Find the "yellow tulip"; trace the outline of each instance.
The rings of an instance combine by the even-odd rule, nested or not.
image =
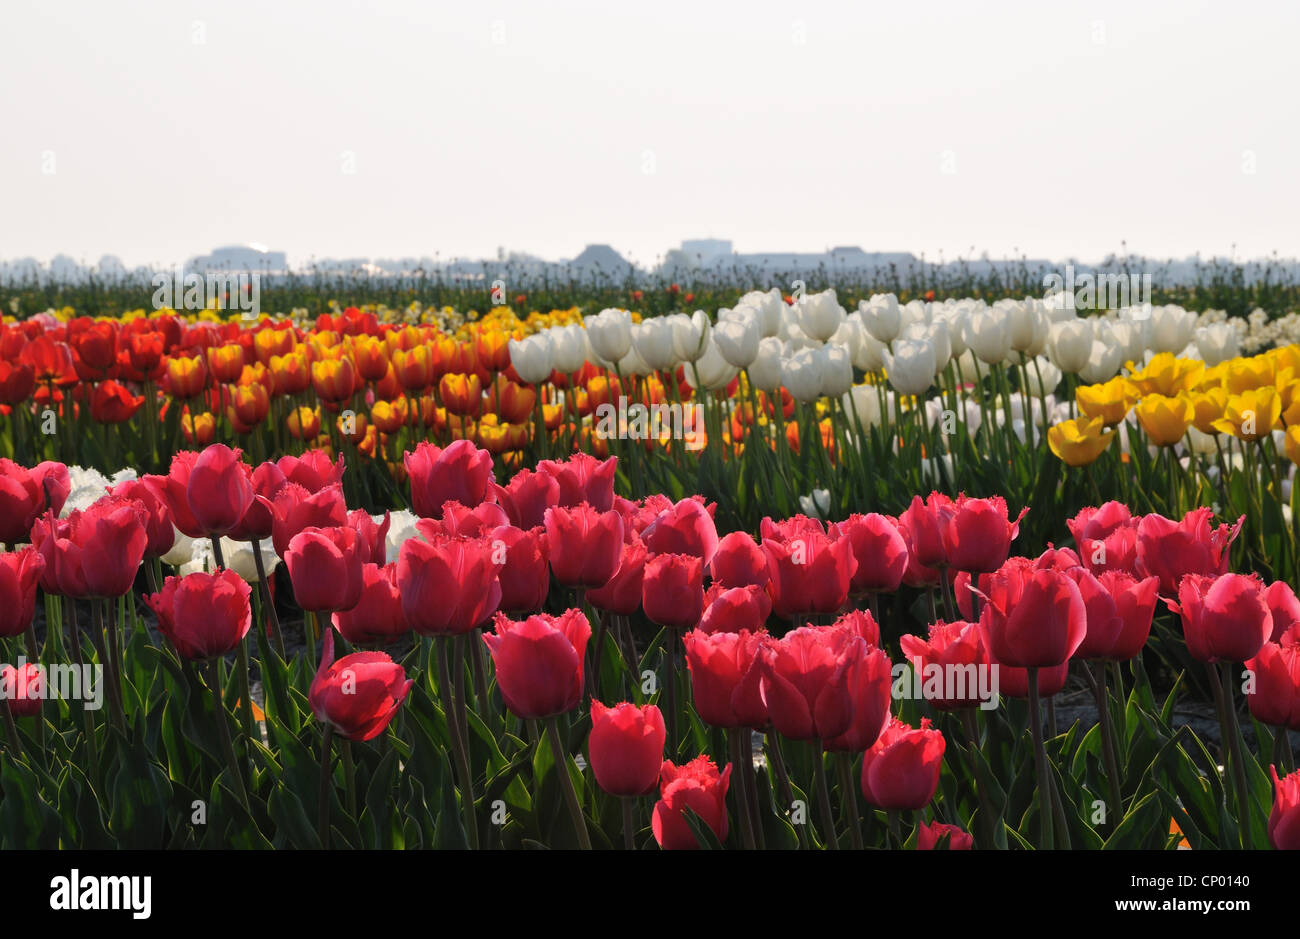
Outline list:
[[[1195,409],[1187,396],[1167,397],[1161,394],[1148,394],[1136,405],[1135,414],[1151,442],[1159,446],[1171,446],[1179,442],[1185,435],[1195,416]]]
[[[1247,441],[1255,441],[1281,427],[1281,397],[1274,387],[1260,387],[1229,396],[1223,417],[1214,422],[1215,429]]]
[[[1284,444],[1284,449],[1287,457],[1294,463],[1300,464],[1300,424],[1287,428]]]
[[[1225,383],[1229,392],[1235,395],[1254,389],[1273,386],[1276,376],[1276,363],[1272,357],[1265,355],[1229,360]]]
[[[1133,386],[1143,394],[1159,394],[1165,396],[1175,396],[1180,393],[1192,390],[1200,382],[1205,370],[1204,361],[1177,358],[1171,353],[1156,354],[1143,369],[1132,372],[1128,377]]]
[[[1192,403],[1194,410],[1193,423],[1197,430],[1206,434],[1215,433],[1214,422],[1223,417],[1228,399],[1228,392],[1223,387],[1214,387],[1204,391],[1189,393],[1188,398]]]
[[[1110,445],[1115,435],[1114,430],[1104,430],[1104,421],[1100,418],[1068,420],[1049,428],[1047,436],[1050,449],[1054,454],[1068,465],[1074,467],[1087,465],[1095,461]]]
[[[1130,409],[1139,396],[1129,380],[1121,375],[1106,382],[1092,385],[1081,385],[1076,390],[1076,400],[1079,410],[1088,418],[1100,418],[1107,425],[1117,424],[1124,419]]]

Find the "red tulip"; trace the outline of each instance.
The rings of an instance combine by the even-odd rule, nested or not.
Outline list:
[[[1268,822],[1269,841],[1276,850],[1300,850],[1300,769],[1283,778],[1279,778],[1275,767],[1271,765],[1270,770],[1274,785],[1274,800]]]
[[[1253,678],[1246,695],[1251,714],[1260,722],[1274,726],[1300,730],[1300,625],[1285,632],[1280,643],[1265,642],[1256,655],[1245,663]]]
[[[918,825],[917,834],[917,850],[936,850],[942,837],[947,837],[946,848],[950,850],[971,850],[973,846],[973,836],[956,825],[944,824],[936,821],[929,823],[922,822]]]
[[[324,639],[324,649],[320,665],[309,690],[309,702],[317,720],[331,725],[338,734],[349,740],[363,741],[373,739],[385,730],[405,699],[413,682],[407,679],[403,668],[383,652],[357,652],[334,661],[334,645],[333,630],[327,629]]]
[[[385,511],[382,523],[376,523],[371,515],[363,509],[358,509],[348,513],[345,525],[357,531],[368,562],[381,566],[386,563],[387,537],[391,523],[390,513]]]
[[[616,573],[605,585],[597,588],[589,588],[586,593],[587,602],[597,609],[625,616],[633,615],[641,606],[643,581],[648,552],[638,535],[632,534],[631,539],[623,544],[620,564]]]
[[[1084,568],[1076,567],[1067,572],[1079,589],[1085,608],[1086,629],[1084,638],[1073,654],[1082,659],[1095,659],[1106,658],[1113,649],[1124,629],[1124,620],[1120,615],[1115,601],[1108,590],[1090,573]]]
[[[1181,580],[1187,574],[1210,576],[1226,573],[1228,569],[1228,552],[1244,521],[1243,515],[1232,528],[1222,524],[1217,530],[1211,529],[1210,520],[1213,513],[1210,508],[1197,508],[1187,513],[1180,523],[1156,514],[1146,515],[1138,525],[1137,563],[1144,575],[1159,576],[1162,596],[1173,597],[1178,593]]]
[[[1265,590],[1265,599],[1269,606],[1272,615],[1273,631],[1270,641],[1279,642],[1283,633],[1300,622],[1300,602],[1290,585],[1283,581],[1276,581]]]
[[[847,628],[855,635],[861,637],[868,646],[875,647],[880,645],[880,628],[870,611],[860,610],[851,610],[838,617],[832,624],[832,628]]]
[[[72,539],[73,517],[58,520],[50,510],[46,517],[40,518],[33,524],[31,534],[33,545],[42,557],[43,567],[39,574],[40,587],[47,593],[71,597],[84,597],[88,595],[81,564],[81,547]],[[79,513],[72,513],[79,519]]]
[[[61,513],[71,488],[69,470],[65,464],[55,461],[46,461],[39,464],[31,470],[31,475],[44,495],[44,500],[41,511],[52,508],[56,514]]]
[[[344,638],[355,645],[388,644],[410,632],[403,608],[397,582],[397,567],[395,563],[382,566],[366,562],[362,567],[362,588],[359,602],[350,609],[333,613],[332,620],[334,626]]]
[[[720,538],[709,564],[711,576],[714,582],[729,588],[751,586],[765,587],[769,581],[766,556],[759,546],[747,532],[735,531]]]
[[[505,510],[514,526],[526,530],[543,525],[546,509],[557,505],[560,497],[560,486],[554,475],[546,472],[523,469],[516,473],[504,487],[493,483],[490,488],[496,500]]]
[[[754,631],[763,627],[771,610],[770,596],[758,586],[727,588],[715,583],[706,593],[704,599],[704,609],[699,621],[699,630],[704,633]]]
[[[929,627],[928,641],[914,635],[903,635],[900,640],[900,647],[921,679],[922,692],[926,700],[937,710],[953,710],[981,706],[985,701],[979,690],[979,670],[991,668],[980,627],[976,624],[962,621],[947,623],[939,621]],[[938,694],[931,694],[933,686],[928,686],[924,679],[931,674],[962,676],[964,685],[959,691],[955,683],[941,682]]]
[[[558,506],[568,508],[584,502],[599,512],[611,511],[614,503],[614,481],[618,457],[612,457],[602,462],[584,453],[575,453],[569,460],[561,462],[548,460],[539,461],[537,471],[553,476],[559,486]]]
[[[127,594],[131,589],[148,545],[148,512],[140,502],[107,494],[82,512],[74,512],[68,517],[71,523],[69,537],[80,548],[80,569],[87,597],[112,598]]]
[[[941,732],[930,728],[929,719],[922,718],[920,728],[913,728],[894,717],[872,746],[865,752],[861,780],[862,793],[869,804],[890,811],[921,809],[930,802],[938,785],[946,743]]]
[[[498,579],[501,589],[500,609],[510,612],[529,612],[542,609],[550,588],[550,572],[547,558],[544,532],[541,526],[525,531],[507,524],[492,530],[489,536],[493,550],[492,558],[498,565]]]
[[[445,502],[454,501],[466,506],[476,506],[486,499],[493,479],[491,455],[485,450],[478,449],[472,442],[461,438],[443,449],[422,440],[414,451],[404,453],[404,465],[410,478],[412,509],[417,515],[426,518],[440,518]]]
[[[236,649],[251,626],[250,587],[233,570],[226,569],[213,573],[195,572],[183,577],[167,577],[159,593],[150,595],[145,599],[157,615],[159,629],[185,658],[204,660],[223,655]]]
[[[146,481],[153,484],[157,492],[163,496],[171,513],[173,523],[182,533],[191,538],[199,538],[208,536],[195,517],[189,505],[187,496],[188,480],[193,466],[200,454],[192,451],[177,451],[172,458],[167,475],[150,475],[141,477]]]
[[[710,759],[703,754],[681,767],[665,760],[660,772],[660,798],[655,804],[652,816],[652,830],[658,844],[665,850],[694,850],[700,846],[685,816],[685,810],[689,807],[722,843],[729,832],[726,798],[732,767],[729,763],[721,773]]]
[[[933,491],[925,501],[918,495],[913,497],[911,505],[899,516],[899,521],[909,535],[909,553],[918,565],[930,568],[944,567],[948,564],[944,535],[954,510],[953,500],[940,493]]]
[[[1104,571],[1099,578],[1100,585],[1111,595],[1122,623],[1121,630],[1109,650],[1105,652],[1103,657],[1115,661],[1129,661],[1140,653],[1150,634],[1159,586],[1159,578],[1149,577],[1139,581],[1123,571]]]
[[[307,527],[291,539],[284,557],[293,587],[295,600],[303,610],[317,612],[333,612],[351,610],[361,600],[363,555],[357,531],[347,527],[337,526],[327,528]]]
[[[908,548],[895,520],[885,515],[872,513],[850,515],[848,519],[831,527],[839,537],[850,541],[857,566],[850,585],[850,593],[856,595],[874,592],[892,592],[897,590],[908,567]]]
[[[1087,631],[1087,613],[1078,587],[1068,574],[1053,570],[1028,571],[1007,565],[991,578],[990,591],[980,618],[985,624],[991,657],[1001,664],[1027,668],[1057,666],[1067,661],[1083,641]]]
[[[33,623],[35,608],[36,588],[45,565],[45,559],[35,547],[29,546],[16,551],[0,554],[0,638],[14,637],[23,634]]]
[[[852,722],[843,733],[823,741],[823,748],[828,751],[855,753],[864,751],[873,744],[889,721],[892,685],[892,663],[887,653],[882,649],[871,647],[851,661],[846,674],[847,684],[852,702]],[[851,632],[852,627],[847,625],[839,628]]]
[[[1188,652],[1199,661],[1210,663],[1221,660],[1243,662],[1255,655],[1272,634],[1272,619],[1259,575],[1225,574],[1217,577],[1192,574],[1184,577],[1180,583],[1177,602],[1166,600],[1167,605],[1181,616]]]
[[[851,543],[847,539],[831,540],[826,535],[810,531],[784,542],[764,538],[762,548],[767,556],[774,610],[781,617],[791,619],[800,618],[812,613],[828,613],[837,611],[847,600],[850,585],[856,566]]]
[[[829,739],[845,733],[852,724],[854,699],[850,679],[854,666],[866,653],[866,642],[846,631],[816,627],[800,627],[768,645],[761,654],[761,691],[772,725],[785,737],[796,740]]]
[[[413,537],[402,543],[397,564],[397,583],[401,593],[403,610],[412,629],[421,635],[450,636],[466,634],[485,624],[498,608],[502,597],[502,589],[498,579],[498,565],[494,562],[492,545],[487,540],[440,536],[430,543]]]
[[[545,512],[545,528],[552,571],[561,585],[571,587],[602,587],[615,576],[621,563],[624,534],[622,517],[615,511],[599,511],[586,504],[569,507],[553,507]]]
[[[261,541],[272,537],[274,529],[274,500],[289,482],[276,463],[267,461],[252,469],[251,477],[255,497],[238,525],[226,535],[233,540],[249,542],[256,540]]]
[[[110,424],[122,423],[131,419],[139,410],[145,402],[145,397],[132,395],[126,387],[113,380],[106,380],[95,384],[90,397],[90,411],[92,419],[99,423]]]
[[[682,554],[696,556],[706,565],[710,563],[719,543],[718,534],[711,513],[698,498],[687,498],[681,500],[657,517],[642,533],[642,539],[650,551],[656,554]]]
[[[234,529],[242,519],[252,503],[254,494],[251,468],[240,460],[240,451],[231,449],[222,444],[213,444],[202,451],[191,467],[186,484],[186,498],[193,517],[205,535],[222,535]]]
[[[665,723],[660,710],[654,705],[639,707],[626,701],[610,708],[593,698],[591,702],[592,727],[588,740],[589,761],[598,784],[606,793],[618,796],[641,796],[652,792],[658,783],[666,737]]]
[[[968,498],[963,493],[951,507],[951,514],[942,530],[944,556],[949,566],[969,572],[991,572],[997,570],[1007,559],[1011,543],[1018,535],[1018,523],[1029,509],[1023,509],[1015,521],[1010,521],[1005,501],[999,496],[984,498]]]
[[[345,468],[344,456],[340,453],[336,461],[331,462],[329,454],[324,450],[312,449],[299,456],[285,455],[274,464],[285,480],[301,486],[310,493],[315,493],[326,487],[336,484],[341,484]]]
[[[541,719],[570,711],[580,703],[583,690],[583,663],[586,646],[591,634],[590,624],[579,609],[570,609],[558,616],[537,614],[517,623],[498,613],[494,620],[494,633],[485,633],[483,638],[493,656],[498,684],[507,707],[517,716],[526,719]]]
[[[297,534],[308,528],[347,527],[348,515],[341,485],[330,485],[312,494],[297,484],[285,483],[266,505],[270,511],[272,519],[272,547],[277,555],[284,559],[290,543]]]
[[[642,589],[642,606],[647,617],[656,624],[671,629],[689,629],[698,625],[703,609],[702,563],[698,557],[680,554],[661,554],[651,558],[645,565]]]
[[[760,728],[768,724],[767,712],[760,693],[761,667],[758,661],[759,653],[771,639],[765,631],[722,632],[707,634],[697,629],[685,634],[683,638],[686,660],[691,679],[695,710],[703,721],[712,726],[728,728],[746,726]]]
[[[163,490],[149,477],[142,479],[126,480],[111,488],[110,492],[114,495],[140,503],[146,511],[146,523],[147,545],[144,558],[162,557],[171,550],[175,542],[176,530],[172,520],[172,514]]]
[[[27,469],[9,459],[0,458],[0,542],[10,545],[26,542],[35,519],[42,510],[44,499],[39,483]]]
[[[482,503],[472,509],[455,502],[444,503],[440,519],[423,519],[416,524],[417,528],[426,539],[431,539],[439,535],[476,537],[499,527],[510,525],[509,517],[502,507],[493,503]]]
[[[6,664],[0,667],[0,698],[9,709],[14,718],[36,717],[40,715],[46,687],[46,679],[44,667],[38,663],[25,663],[19,668]]]
[[[1074,518],[1066,522],[1075,539],[1081,562],[1096,575],[1108,570],[1116,570],[1133,573],[1137,557],[1137,527],[1140,519],[1134,519],[1128,507],[1121,502],[1111,501],[1098,508],[1083,508]]]

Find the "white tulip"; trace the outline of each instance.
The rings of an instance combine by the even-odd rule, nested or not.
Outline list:
[[[625,310],[608,307],[595,316],[587,316],[584,321],[590,344],[595,354],[608,363],[615,363],[626,355],[631,345],[631,314]]]
[[[548,333],[542,332],[521,340],[510,339],[508,345],[511,363],[521,378],[531,384],[536,384],[546,379],[552,372],[553,356],[552,341]]]
[[[702,357],[707,351],[712,327],[708,316],[703,310],[697,310],[690,318],[683,314],[674,314],[666,318],[671,324],[672,328],[674,353],[680,362],[693,362]]]
[[[1012,346],[1007,312],[994,307],[973,314],[968,322],[965,338],[967,346],[982,361],[988,364],[995,364],[1005,361]]]
[[[1192,340],[1195,328],[1196,318],[1195,314],[1184,310],[1179,306],[1154,306],[1150,313],[1150,347],[1156,352],[1178,352]]]
[[[1201,358],[1211,367],[1229,359],[1237,357],[1240,353],[1240,344],[1236,330],[1227,322],[1213,324],[1196,329],[1194,342]]]
[[[892,342],[898,335],[901,325],[901,311],[896,295],[889,293],[873,295],[869,300],[861,301],[857,312],[869,334],[882,343]]]
[[[909,324],[900,334],[900,339],[921,340],[928,341],[935,349],[936,375],[946,367],[952,356],[951,346],[947,323],[941,320],[930,324],[918,322]]]
[[[193,557],[194,551],[194,544],[197,539],[191,538],[174,527],[174,541],[171,549],[160,558],[164,563],[176,567],[183,565]]]
[[[714,340],[722,357],[731,365],[737,368],[747,368],[757,357],[760,338],[760,329],[757,314],[748,308],[738,308],[737,313],[726,320],[720,322],[713,332]]]
[[[1091,352],[1094,332],[1090,320],[1076,318],[1053,323],[1049,333],[1049,351],[1056,364],[1065,373],[1076,374],[1086,366]]]
[[[901,394],[920,394],[932,386],[936,373],[936,357],[934,345],[926,339],[897,339],[893,344],[893,352],[885,351],[883,355],[886,374],[892,386]]]
[[[654,370],[668,370],[676,367],[679,361],[674,351],[673,342],[673,328],[667,317],[653,317],[645,320],[632,328],[632,343],[633,347],[642,360]]]
[[[759,343],[756,358],[747,368],[747,373],[751,382],[756,389],[771,392],[776,390],[780,387],[782,379],[781,367],[782,347],[780,340],[774,337],[765,337]]]
[[[589,349],[586,331],[583,327],[573,324],[565,327],[555,327],[548,331],[552,344],[553,363],[554,369],[567,374],[578,372],[589,359]]]
[[[633,346],[619,362],[617,368],[623,376],[647,376],[654,371],[640,356]]]
[[[778,287],[766,291],[750,291],[743,295],[738,302],[738,306],[744,306],[755,310],[758,315],[761,335],[765,338],[778,335],[782,318],[788,308]]]
[[[822,378],[820,394],[824,396],[838,397],[847,392],[853,383],[853,366],[847,349],[840,345],[828,344],[815,352],[821,358]]]
[[[842,407],[852,420],[855,414],[859,423],[865,428],[876,426],[881,422],[881,402],[877,387],[871,384],[853,385],[842,398]]]
[[[829,289],[818,293],[803,296],[794,306],[799,326],[806,335],[820,342],[824,342],[834,335],[845,318],[845,311],[838,301],[834,289]]]
[[[815,400],[821,395],[823,360],[814,349],[803,349],[784,359],[780,362],[781,382],[797,401],[806,402]]]
[[[1082,381],[1091,384],[1107,381],[1118,373],[1127,356],[1124,348],[1118,344],[1108,344],[1100,340],[1093,340],[1092,351],[1087,362],[1078,374]]]
[[[684,371],[688,383],[694,388],[703,387],[708,390],[713,391],[724,389],[738,373],[738,369],[727,362],[720,353],[716,344],[706,338],[704,350],[696,360],[687,364]]]
[[[1039,356],[1024,365],[1027,389],[1031,395],[1038,397],[1054,392],[1059,385],[1063,377],[1062,370],[1045,357]]]
[[[423,540],[416,526],[421,519],[410,511],[403,509],[391,511],[390,516],[390,526],[387,533],[385,542],[386,558],[391,561],[398,558],[402,544],[411,538],[419,538]]]

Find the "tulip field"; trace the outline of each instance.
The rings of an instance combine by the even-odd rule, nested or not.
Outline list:
[[[0,848],[708,849],[767,850],[1300,849],[1300,598],[1300,335],[1294,315],[1231,315],[1164,304],[1080,312],[1058,298],[843,299],[833,290],[787,296],[776,289],[717,296],[731,305],[691,310],[680,294],[602,308],[344,306],[247,316],[216,311],[55,309],[4,316],[0,338]]]

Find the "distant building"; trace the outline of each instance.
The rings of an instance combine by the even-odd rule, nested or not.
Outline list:
[[[235,245],[216,248],[210,254],[191,258],[185,265],[186,269],[197,270],[215,269],[228,270],[269,271],[283,271],[288,269],[285,252],[269,251],[259,246],[251,245]],[[364,260],[355,263],[365,264]]]

